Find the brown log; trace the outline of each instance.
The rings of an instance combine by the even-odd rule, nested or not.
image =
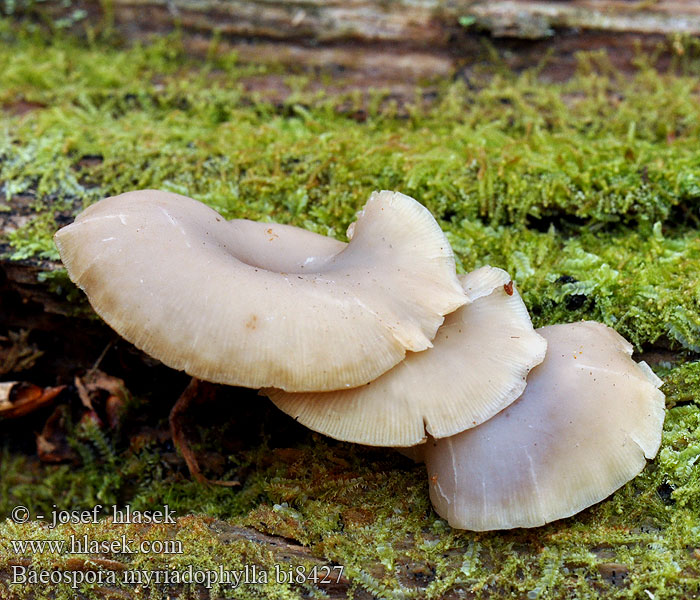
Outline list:
[[[14,196],[5,201],[10,211],[0,211],[0,324],[12,314],[26,311],[32,304],[42,312],[64,315],[73,315],[76,309],[66,302],[59,296],[49,291],[48,286],[38,280],[40,273],[63,268],[59,261],[37,259],[13,260],[14,250],[6,241],[11,232],[29,223],[36,215],[34,192]],[[20,322],[14,326],[24,326]]]
[[[81,0],[68,6],[59,0],[34,5],[34,11],[46,11],[45,17],[65,17],[81,7],[88,15],[86,23],[115,31],[131,41],[180,30],[183,34],[183,41],[188,51],[201,54],[212,51],[214,38],[218,50],[235,50],[241,60],[337,70],[358,74],[370,84],[451,76],[483,60],[487,43],[502,52],[504,62],[515,69],[534,65],[546,58],[546,70],[554,78],[568,77],[576,66],[575,53],[581,50],[607,49],[614,64],[623,69],[630,69],[638,48],[649,51],[661,44],[666,48],[665,64],[673,53],[682,54],[682,46],[667,43],[669,36],[694,36],[700,34],[700,5],[692,0],[635,1],[631,0],[506,0],[502,1],[456,0],[445,2],[430,0],[285,0],[114,0],[107,2]]]

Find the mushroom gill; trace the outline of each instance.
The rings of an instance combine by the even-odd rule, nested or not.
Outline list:
[[[282,410],[304,425],[337,439],[370,445],[391,446],[412,446],[426,440],[426,432],[434,437],[449,436],[482,423],[514,401],[523,391],[529,370],[544,359],[546,341],[534,331],[526,308],[507,273],[498,268],[484,267],[460,278],[469,303],[446,317],[435,338],[433,348],[424,352],[410,354],[398,365],[372,382],[357,388],[332,392],[289,393],[272,389],[261,390]]]

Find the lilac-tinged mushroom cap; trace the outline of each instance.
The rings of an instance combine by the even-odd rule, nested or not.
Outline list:
[[[536,330],[548,340],[546,360],[529,374],[526,390],[516,402],[480,426],[451,437],[427,442],[425,452],[432,501],[438,513],[457,529],[489,530],[539,526],[574,514],[602,500],[637,475],[657,452],[660,445],[664,415],[664,395],[657,388],[662,384],[645,363],[636,363],[631,359],[632,347],[615,331],[599,323],[580,322],[572,324],[549,326]]]
[[[336,389],[366,384],[402,360],[407,350],[418,351],[428,348],[444,316],[467,301],[456,277],[454,259],[449,243],[428,210],[411,198],[395,192],[373,193],[354,225],[349,245],[294,227],[241,220],[226,221],[215,210],[187,197],[148,189],[108,198],[88,208],[54,237],[70,278],[85,291],[95,311],[119,334],[165,364],[207,381],[252,387],[271,386],[294,391]]]

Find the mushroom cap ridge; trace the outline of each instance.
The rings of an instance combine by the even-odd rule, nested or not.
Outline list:
[[[479,531],[537,526],[572,515],[602,500],[639,473],[660,447],[664,413],[664,394],[657,389],[662,383],[645,363],[635,363],[631,358],[632,346],[613,330],[596,322],[580,322],[537,329],[548,341],[547,356],[542,364],[532,370],[524,393],[516,402],[482,425],[449,438],[428,441],[425,447],[425,457],[430,483],[430,495],[437,512],[454,527]]]
[[[399,364],[376,380],[358,388],[321,393],[286,393],[279,390],[263,389],[261,393],[270,397],[279,408],[307,427],[340,440],[379,446],[412,446],[426,440],[426,432],[435,437],[449,436],[482,423],[514,401],[524,390],[528,371],[544,359],[547,343],[533,328],[526,308],[505,270],[484,266],[460,278],[470,303],[447,316],[434,341],[434,347],[428,351],[410,354]]]
[[[59,231],[54,238],[70,278],[85,291],[96,312],[123,337],[167,365],[208,381],[252,387],[273,386],[289,390],[334,389],[365,384],[402,360],[407,349],[416,351],[428,348],[444,316],[467,301],[455,274],[454,257],[446,238],[427,209],[409,197],[393,192],[374,193],[359,216],[349,245],[290,226],[224,220],[216,211],[190,198],[160,191],[146,190],[104,199],[82,212],[73,223]]]

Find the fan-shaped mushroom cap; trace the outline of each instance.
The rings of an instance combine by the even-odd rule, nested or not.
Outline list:
[[[418,351],[428,348],[444,316],[467,301],[455,274],[454,258],[448,242],[430,213],[415,200],[395,192],[373,193],[357,221],[349,245],[293,227],[238,220],[227,222],[218,213],[193,199],[149,189],[106,199],[88,208],[70,225],[57,232],[55,240],[70,278],[85,291],[96,312],[122,336],[169,366],[213,382],[253,387],[273,386],[291,390],[327,390],[365,384],[400,361],[407,350]]]
[[[526,308],[505,271],[491,267],[483,267],[463,277],[461,281],[471,303],[447,316],[436,337],[432,350],[408,355],[405,360],[377,379],[359,388],[322,393],[287,393],[277,390],[263,390],[279,408],[310,428],[338,439],[370,445],[393,446],[412,446],[425,440],[427,432],[435,437],[449,436],[481,423],[514,401],[524,389],[528,371],[543,360],[546,349],[546,341],[534,331]]]
[[[538,330],[548,341],[547,355],[543,363],[530,373],[525,391],[515,403],[482,425],[449,438],[427,441],[426,461],[430,483],[430,495],[437,512],[455,528],[485,530],[540,526],[548,522],[570,516],[603,499],[639,473],[659,449],[664,417],[664,396],[657,388],[662,384],[645,363],[636,363],[631,359],[632,347],[615,331],[599,323],[581,322],[572,324],[548,326]]]

